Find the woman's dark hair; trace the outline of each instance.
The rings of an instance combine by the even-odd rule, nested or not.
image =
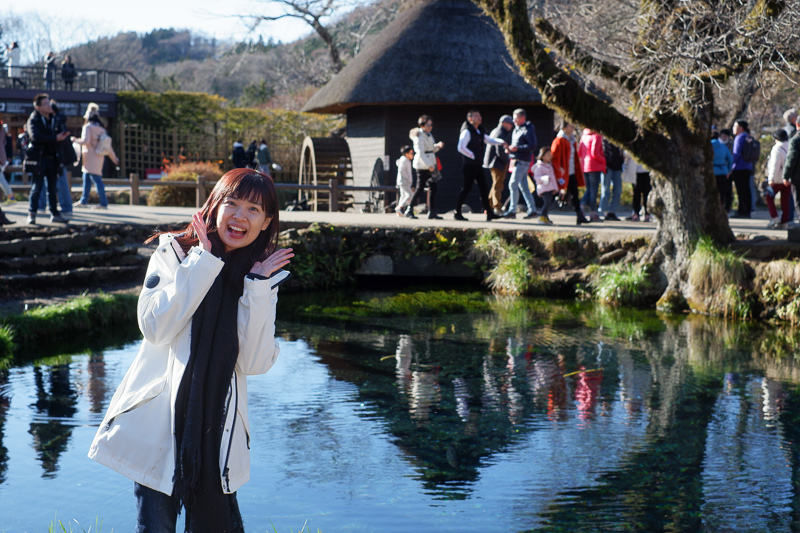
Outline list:
[[[433,120],[431,116],[427,115],[421,115],[418,120],[418,127],[422,127],[426,125],[428,121],[432,121]]]
[[[255,262],[262,260],[276,250],[279,224],[279,205],[276,187],[270,177],[253,169],[237,168],[225,173],[216,184],[200,211],[208,231],[208,237],[212,244],[212,251],[217,255],[218,250],[225,250],[217,233],[216,219],[220,206],[227,196],[260,204],[267,217],[272,217],[268,227],[260,233],[253,243],[242,249],[235,250],[236,260],[242,262],[241,279],[249,272]],[[199,239],[190,223],[176,239],[185,252],[198,244]],[[160,234],[156,234],[145,242],[153,241]]]
[[[410,151],[413,150],[413,147],[409,145],[405,145],[400,148],[400,154],[403,155],[404,155]]]

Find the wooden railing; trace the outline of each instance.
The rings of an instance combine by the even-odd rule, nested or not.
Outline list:
[[[201,207],[206,201],[208,189],[213,187],[217,181],[213,180],[206,181],[200,178],[196,181],[141,180],[137,173],[131,173],[129,179],[103,179],[104,185],[121,186],[128,186],[130,190],[130,205],[139,205],[140,190],[144,188],[149,189],[155,186],[168,186],[186,188],[194,188],[196,193],[196,207]],[[290,183],[275,183],[277,190],[313,190],[329,193],[329,212],[338,212],[338,200],[340,192],[377,192],[397,194],[397,188],[393,186],[343,186],[335,179],[330,179],[327,185],[313,185]],[[19,164],[6,167],[6,174],[14,173],[22,173],[22,184],[11,184],[12,191],[28,191],[31,186],[29,176]],[[78,185],[82,183],[82,178],[71,178],[71,185]]]

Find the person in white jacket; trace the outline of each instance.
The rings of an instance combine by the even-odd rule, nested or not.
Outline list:
[[[139,326],[144,337],[140,350],[113,397],[89,450],[89,457],[133,479],[138,512],[136,531],[174,531],[181,506],[186,510],[186,532],[244,532],[235,493],[249,478],[249,433],[246,375],[265,373],[271,368],[280,350],[274,336],[278,284],[289,276],[283,268],[293,256],[292,249],[276,249],[279,208],[275,186],[270,178],[252,169],[233,169],[221,177],[203,207],[180,234],[160,234],[158,247],[151,258],[137,308]]]
[[[427,187],[430,192],[428,199],[428,219],[442,219],[436,212],[435,203],[438,177],[434,174],[437,170],[437,159],[435,154],[444,147],[444,143],[435,141],[431,132],[433,128],[433,119],[428,115],[421,115],[418,120],[418,127],[411,130],[409,134],[415,154],[413,161],[413,167],[417,172],[417,185],[404,213],[405,217],[416,219],[413,208],[416,201]]]
[[[396,162],[398,170],[397,174],[396,185],[400,191],[400,195],[396,205],[396,212],[398,216],[403,216],[404,210],[409,206],[408,202],[413,194],[412,183],[413,185],[412,165],[412,161],[415,155],[412,146],[405,145],[400,148],[401,155]]]
[[[784,184],[782,177],[788,151],[788,133],[783,129],[778,129],[773,135],[775,139],[775,143],[772,148],[768,159],[767,170],[767,182],[764,196],[771,219],[767,226],[769,228],[785,228],[790,220],[790,209],[791,187]],[[781,197],[781,215],[779,218],[775,204],[775,197],[779,193]]]

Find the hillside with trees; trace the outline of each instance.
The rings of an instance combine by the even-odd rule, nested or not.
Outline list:
[[[312,93],[327,82],[337,70],[332,63],[328,44],[309,26],[309,34],[293,42],[281,43],[259,39],[240,42],[223,42],[195,34],[186,29],[160,28],[144,34],[127,32],[90,41],[62,52],[70,54],[78,67],[131,71],[151,91],[190,91],[219,95],[241,106],[265,106],[299,110]],[[411,3],[398,0],[382,0],[359,6],[332,22],[327,29],[333,37],[339,55],[344,63],[357,54],[399,11]]]

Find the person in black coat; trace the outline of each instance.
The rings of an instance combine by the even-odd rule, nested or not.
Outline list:
[[[72,60],[70,55],[66,55],[61,65],[61,77],[64,83],[66,91],[67,90],[72,92],[73,88],[74,80],[77,74],[76,68]]]
[[[241,140],[237,140],[233,145],[232,159],[232,163],[234,168],[247,168],[248,166],[247,153],[245,149]]]
[[[69,138],[69,132],[63,129],[63,125],[53,116],[53,112],[48,95],[42,92],[34,97],[34,110],[27,121],[27,130],[30,140],[25,159],[25,170],[32,173],[33,183],[29,199],[28,224],[36,224],[36,215],[39,205],[39,198],[42,193],[45,179],[47,180],[47,192],[50,205],[51,217],[51,222],[68,223],[58,210],[57,187],[60,153],[59,143]]]

